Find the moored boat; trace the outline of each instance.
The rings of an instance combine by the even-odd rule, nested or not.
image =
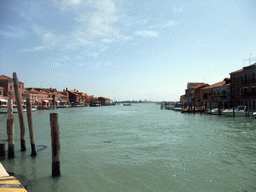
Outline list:
[[[123,106],[131,106],[131,103],[124,103]]]
[[[247,111],[247,107],[242,105],[239,106],[235,109],[233,111],[233,107],[232,109],[224,110],[222,114],[226,116],[233,116],[233,113],[235,113],[235,117],[244,117],[248,115]]]

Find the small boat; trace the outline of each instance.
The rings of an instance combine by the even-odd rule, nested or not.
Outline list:
[[[176,111],[182,111],[182,108],[180,107],[174,107],[173,110]]]
[[[247,107],[242,105],[238,106],[237,109],[234,109],[235,117],[244,117],[248,115],[246,111],[247,109]],[[231,109],[224,110],[222,114],[226,116],[233,116],[233,108]]]
[[[207,114],[216,115],[218,115],[218,108],[216,108],[214,109],[210,110],[212,111],[208,110],[206,112]],[[223,113],[224,109],[221,109],[221,115],[223,115]]]
[[[7,106],[8,100],[2,99],[0,99],[0,113],[6,113],[7,111]]]
[[[131,106],[131,103],[124,103],[123,106]]]
[[[256,112],[253,112],[253,117],[256,118]]]
[[[100,107],[102,105],[98,104],[91,104],[90,107]]]
[[[165,109],[169,110],[173,110],[175,106],[176,105],[170,104],[172,105],[167,105],[166,104]]]

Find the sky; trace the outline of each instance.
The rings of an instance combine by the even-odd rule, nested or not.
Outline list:
[[[250,0],[115,0],[0,0],[0,75],[4,74],[11,78],[16,71],[19,81],[24,82],[26,87],[56,88],[60,91],[66,88],[71,90],[75,89],[96,97],[107,97],[115,101],[130,100],[177,101],[184,94],[188,82],[201,82],[213,84],[218,82],[229,76],[230,72],[240,69],[244,66],[254,63],[256,56],[256,0]]]

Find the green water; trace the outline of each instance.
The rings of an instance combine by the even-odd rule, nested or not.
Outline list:
[[[33,118],[36,146],[38,151],[36,159],[31,157],[28,128],[26,121],[26,152],[20,152],[18,117],[15,113],[15,159],[11,160],[5,159],[0,160],[4,167],[10,172],[15,172],[16,176],[29,192],[70,191],[256,191],[256,120],[251,117],[224,117],[195,114],[188,114],[167,110],[161,110],[159,105],[151,104],[134,104],[130,106],[119,105],[115,106],[92,108],[72,108],[33,112]],[[50,113],[59,113],[60,138],[61,142],[61,178],[51,178],[51,154]],[[0,140],[6,139],[6,120],[0,113]],[[23,114],[26,120],[26,113]]]

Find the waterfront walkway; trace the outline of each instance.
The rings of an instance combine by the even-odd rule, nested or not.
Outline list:
[[[27,192],[27,191],[21,184],[14,176],[9,176],[9,175],[4,168],[0,162],[0,191],[3,192]]]

